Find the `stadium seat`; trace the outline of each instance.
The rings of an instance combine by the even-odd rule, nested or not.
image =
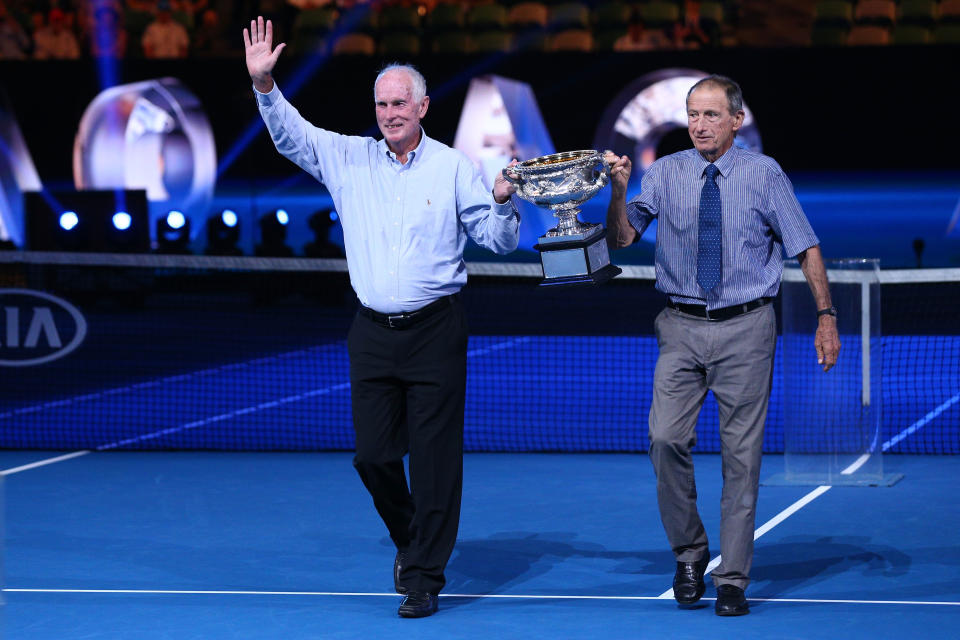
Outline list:
[[[314,9],[307,9],[299,12],[293,22],[291,30],[290,45],[293,52],[298,54],[322,51],[326,49],[326,38],[336,25],[337,11],[332,6]]]
[[[680,10],[676,3],[656,0],[642,4],[638,7],[638,15],[647,28],[666,28],[676,23],[680,20]]]
[[[565,2],[550,8],[547,26],[549,31],[556,32],[571,29],[577,29],[586,30],[590,28],[590,15],[589,10],[586,5],[578,2]]]
[[[846,0],[821,0],[814,6],[814,16],[813,20],[815,26],[839,26],[848,27],[852,25],[853,21],[853,3]]]
[[[372,36],[365,33],[356,32],[343,35],[335,42],[332,52],[335,55],[358,55],[371,56],[376,53],[376,43]]]
[[[446,31],[458,31],[464,28],[465,22],[464,8],[459,4],[439,4],[426,16],[425,21],[426,29],[432,33],[440,33]]]
[[[938,13],[936,0],[901,0],[898,6],[898,25],[916,25],[930,28],[936,23]]]
[[[890,37],[890,43],[899,45],[928,44],[933,41],[933,35],[928,28],[915,24],[899,24],[894,27]]]
[[[514,32],[532,29],[541,29],[546,27],[549,14],[547,6],[540,2],[531,2],[527,1],[518,3],[510,8],[507,15],[508,25]]]
[[[420,28],[420,16],[416,7],[410,6],[395,5],[382,8],[377,18],[377,22],[379,30],[384,33],[402,32],[417,33]]]
[[[547,30],[526,30],[528,31],[517,32],[513,34],[513,49],[517,51],[530,52],[541,52],[547,50],[548,40]]]
[[[899,24],[894,27],[891,36],[891,43],[897,45],[918,45],[931,43],[933,39],[930,29],[924,26],[912,24]]]
[[[891,39],[891,34],[889,29],[883,26],[872,24],[859,24],[853,26],[847,36],[847,45],[852,46],[880,46],[889,44]]]
[[[474,52],[479,53],[510,52],[513,48],[513,37],[511,33],[504,30],[489,30],[476,34],[471,37]]]
[[[941,0],[938,9],[939,14],[938,19],[940,24],[947,23],[956,22],[960,23],[960,0]]]
[[[847,43],[848,28],[844,26],[831,24],[814,24],[811,31],[811,45],[815,47],[836,47],[845,46]]]
[[[473,49],[470,35],[465,31],[454,31],[450,30],[439,33],[434,36],[431,43],[431,51],[435,54],[466,54],[471,53]]]
[[[595,32],[601,32],[613,30],[618,30],[625,32],[632,15],[632,9],[630,5],[624,2],[617,1],[600,3],[593,9],[592,14]]]
[[[622,28],[610,28],[602,30],[598,30],[594,32],[594,47],[596,51],[613,51],[614,45],[619,38],[628,32],[626,26]]]
[[[568,29],[554,34],[550,38],[548,44],[548,49],[553,52],[589,52],[593,51],[594,45],[592,35],[590,31],[583,29]]]
[[[933,34],[933,41],[937,44],[960,45],[960,24],[951,24],[940,24],[935,27]]]
[[[507,25],[507,11],[503,6],[496,4],[487,4],[483,5],[476,5],[470,8],[466,18],[467,25],[474,31],[502,31],[506,29]]]
[[[859,0],[855,6],[854,15],[855,23],[859,25],[876,25],[889,28],[893,25],[896,19],[897,6],[895,0]]]
[[[362,33],[373,36],[378,30],[378,14],[371,9],[369,5],[357,5],[347,11],[340,12],[337,26],[338,30],[350,33]]]
[[[413,33],[405,31],[396,31],[381,35],[379,46],[379,52],[385,56],[408,57],[415,57],[420,54],[421,44],[419,36]]]

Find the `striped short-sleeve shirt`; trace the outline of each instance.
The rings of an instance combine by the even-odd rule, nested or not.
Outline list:
[[[734,146],[713,163],[720,170],[716,178],[721,197],[723,252],[723,272],[720,284],[710,291],[703,290],[696,282],[699,201],[708,162],[693,148],[658,159],[643,175],[640,194],[628,201],[627,216],[632,225],[641,235],[653,219],[658,219],[655,256],[656,287],[675,302],[706,305],[710,310],[743,303],[761,297],[773,297],[778,293],[783,267],[784,252],[792,257],[819,243],[795,196],[792,185],[776,161],[765,155]]]

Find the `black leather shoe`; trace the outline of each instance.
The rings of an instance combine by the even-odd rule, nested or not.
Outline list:
[[[430,616],[438,610],[438,595],[422,592],[411,591],[405,596],[398,610],[399,616],[407,618],[417,618]]]
[[[400,574],[406,561],[406,554],[399,550],[396,555],[393,570],[394,583],[395,591],[399,594],[407,594],[407,587],[400,584]]]
[[[715,611],[718,616],[739,616],[749,614],[749,606],[745,597],[743,589],[731,584],[722,584],[717,587],[717,598],[715,606]]]
[[[673,584],[674,597],[679,604],[694,604],[702,597],[705,591],[704,574],[709,561],[709,554],[701,560],[694,562],[678,562]]]

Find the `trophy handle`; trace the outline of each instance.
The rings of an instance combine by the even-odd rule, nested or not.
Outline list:
[[[594,187],[598,189],[603,188],[608,183],[610,176],[610,164],[606,159],[604,154],[600,152],[598,160],[603,166],[603,170],[600,171],[594,183]]]
[[[501,172],[503,176],[507,181],[516,186],[520,186],[520,180],[517,178],[513,178],[508,172],[511,167],[504,167]]]

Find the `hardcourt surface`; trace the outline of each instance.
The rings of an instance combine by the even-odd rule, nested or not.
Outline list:
[[[427,638],[960,638],[960,507],[955,499],[960,456],[885,456],[885,469],[906,475],[892,487],[835,487],[825,490],[757,539],[749,616],[719,619],[713,612],[714,589],[710,585],[700,608],[682,611],[668,595],[674,564],[659,523],[652,470],[644,454],[468,454],[465,459],[464,504],[458,543],[447,570],[448,583],[436,615],[419,621],[398,618],[399,596],[391,593],[392,545],[345,453],[229,453],[113,452],[92,454],[5,475],[6,519],[4,637],[12,639]],[[718,552],[720,456],[705,454],[696,457],[700,505],[715,556]],[[758,527],[810,494],[816,487],[761,486]],[[0,451],[0,469],[7,470],[63,452]],[[783,456],[767,455],[762,478],[782,471]]]

